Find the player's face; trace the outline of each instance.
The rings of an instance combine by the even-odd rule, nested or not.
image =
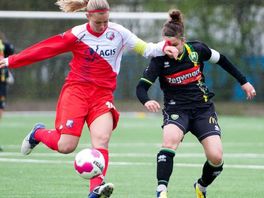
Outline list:
[[[172,46],[174,46],[178,49],[179,53],[179,55],[183,53],[184,44],[185,42],[185,38],[183,37],[180,38],[176,37],[165,37],[165,39],[170,41]]]
[[[87,17],[89,21],[89,24],[93,31],[97,33],[101,33],[105,31],[104,30],[108,27],[109,17],[109,12],[105,12],[103,13],[99,13],[87,14]]]

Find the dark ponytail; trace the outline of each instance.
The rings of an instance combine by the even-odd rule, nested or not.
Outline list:
[[[162,35],[168,37],[178,37],[180,38],[184,36],[184,29],[183,16],[180,10],[179,10],[174,9],[169,11],[169,17],[170,17],[167,21],[163,26]]]

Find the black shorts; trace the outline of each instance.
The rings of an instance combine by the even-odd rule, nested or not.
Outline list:
[[[221,136],[221,130],[218,121],[217,115],[215,111],[214,105],[213,104],[208,107],[201,108],[201,107],[193,109],[167,111],[166,108],[163,111],[163,116],[164,118],[162,127],[169,124],[174,124],[180,128],[184,133],[185,134],[190,131],[192,134],[196,136],[199,141],[201,141],[208,136],[217,135]]]

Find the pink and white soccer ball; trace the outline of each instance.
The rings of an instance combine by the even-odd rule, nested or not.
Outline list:
[[[90,179],[99,175],[102,174],[103,170],[105,166],[105,161],[103,156],[101,152],[95,149],[86,148],[77,153],[77,154],[75,157],[74,166],[76,171],[82,178],[86,179]]]

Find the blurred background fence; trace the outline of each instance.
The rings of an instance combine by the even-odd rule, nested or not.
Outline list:
[[[202,0],[156,0],[152,1],[136,0],[119,1],[117,0],[108,0],[111,7],[111,11],[116,17],[110,16],[112,21],[117,22],[126,27],[146,41],[151,42],[156,42],[161,40],[161,28],[166,19],[169,8],[178,8],[184,13],[185,19],[185,35],[188,40],[199,40],[206,43],[210,47],[215,49],[226,55],[247,77],[250,82],[254,85],[257,91],[257,96],[255,102],[260,103],[264,101],[264,28],[264,0],[232,0],[228,1],[222,0],[218,1]],[[83,18],[73,19],[53,19],[29,18],[4,16],[2,11],[59,11],[54,0],[11,0],[1,0],[0,5],[0,31],[4,32],[10,43],[14,45],[17,52],[34,43],[53,35],[61,33],[76,25],[82,24],[86,22],[84,13]],[[9,103],[21,101],[55,101],[57,98],[64,80],[68,72],[68,63],[71,58],[71,54],[63,54],[54,58],[12,71],[15,77],[15,84],[9,87],[8,95]],[[122,65],[120,74],[118,78],[118,86],[115,94],[117,101],[136,101],[135,90],[136,85],[144,69],[148,64],[149,61],[139,56],[132,52],[126,52],[122,60]],[[241,90],[239,84],[219,66],[207,64],[205,68],[205,74],[207,83],[212,90],[216,92],[215,101],[240,101],[245,99],[244,94]],[[123,12],[149,12],[160,13],[162,17],[158,18],[152,17],[148,18],[144,17],[135,19],[127,17]],[[159,85],[157,83],[151,90],[151,96],[161,100],[162,96],[159,90]]]

